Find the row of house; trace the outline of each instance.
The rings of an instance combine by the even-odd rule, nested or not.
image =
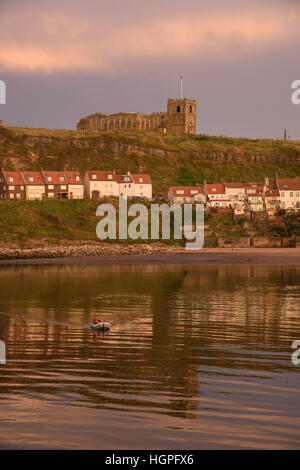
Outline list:
[[[245,212],[265,211],[271,214],[280,209],[289,209],[300,210],[300,177],[279,179],[277,173],[271,185],[267,176],[263,182],[254,182],[240,183],[224,182],[209,184],[205,182],[202,186],[198,185],[194,187],[170,187],[168,194],[168,199],[171,204],[176,203],[203,203],[207,209],[212,208],[217,208],[232,209],[237,214],[242,214]]]
[[[37,200],[60,199],[84,199],[84,197],[91,198],[100,199],[106,196],[111,196],[138,197],[152,199],[152,184],[149,175],[145,174],[136,174],[116,175],[114,171],[87,171],[83,181],[78,171],[10,171],[0,170],[0,200]]]

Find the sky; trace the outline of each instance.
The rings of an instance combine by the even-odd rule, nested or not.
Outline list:
[[[0,79],[6,82],[6,105],[0,104],[0,119],[7,125],[74,129],[78,120],[84,116],[96,112],[113,113],[123,111],[137,111],[147,113],[166,110],[167,99],[180,97],[180,74],[184,75],[184,96],[197,100],[197,132],[206,134],[261,138],[281,138],[285,127],[291,139],[300,139],[300,107],[291,103],[292,82],[300,78],[299,50],[300,46],[300,0],[150,0],[84,0],[0,0]]]

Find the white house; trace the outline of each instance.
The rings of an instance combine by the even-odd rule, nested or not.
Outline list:
[[[275,183],[276,189],[278,189],[280,194],[281,208],[284,209],[293,209],[300,210],[300,177],[279,179],[276,173],[275,179]]]
[[[153,199],[152,198],[152,184],[150,176],[147,174],[131,174],[129,171],[128,174],[132,179],[134,184],[133,185],[133,196],[136,197],[145,197],[149,200]]]
[[[204,194],[207,198],[207,203],[209,207],[216,208],[231,208],[231,202],[229,197],[226,193],[225,190],[225,186],[223,183],[207,184],[205,180],[203,187],[203,192]]]
[[[86,171],[84,181],[84,186],[85,196],[89,198],[99,199],[108,196],[112,196],[119,197],[119,185],[116,179],[115,172],[111,171]]]

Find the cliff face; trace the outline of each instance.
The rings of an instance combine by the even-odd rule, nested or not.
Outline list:
[[[76,131],[13,128],[0,126],[0,166],[7,169],[78,169],[84,173],[88,169],[115,169],[119,172],[132,171],[148,171],[152,178],[155,191],[164,192],[170,184],[189,184],[197,182],[217,180],[221,177],[234,180],[261,179],[267,174],[271,179],[275,171],[284,176],[293,176],[300,173],[300,142],[240,139],[233,139],[225,137],[174,135],[124,133],[120,132],[84,133]]]

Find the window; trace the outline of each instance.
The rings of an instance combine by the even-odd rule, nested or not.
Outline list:
[[[61,190],[66,190],[67,189],[65,185],[62,185],[61,188]]]
[[[298,192],[296,192],[296,197],[300,197],[299,196],[300,193]]]
[[[9,182],[13,182],[13,178],[11,177],[9,177]]]
[[[52,177],[50,176],[48,176],[47,179],[50,183],[52,181]]]
[[[280,193],[281,197],[285,197],[285,193],[283,192]]]
[[[55,189],[54,188],[54,186],[52,185],[48,185],[48,189],[51,190]]]
[[[15,190],[15,186],[9,186],[8,190],[9,189],[11,191]]]
[[[60,182],[64,182],[64,177],[60,177]]]
[[[16,193],[16,198],[19,199],[20,199],[21,195],[18,193],[17,195]]]
[[[288,188],[288,184],[284,184],[283,186],[284,188]]]
[[[196,190],[191,190],[190,193],[193,194],[198,194],[198,191]]]
[[[181,107],[179,106],[177,106],[177,113],[180,113],[181,111]]]
[[[24,186],[21,186],[20,190],[21,189],[22,192],[24,190]]]
[[[48,198],[54,198],[54,193],[48,193]]]
[[[300,202],[296,202],[296,208],[299,209],[300,209]]]
[[[139,182],[142,183],[143,182],[143,178],[139,178]]]
[[[216,188],[212,188],[211,192],[212,190],[212,192],[216,192]]]
[[[77,182],[80,181],[80,177],[78,176],[76,176],[76,180]]]
[[[176,194],[184,194],[184,190],[176,190]]]
[[[191,105],[189,108],[189,112],[192,113],[193,111],[193,107]]]
[[[290,197],[293,197],[293,192],[290,192]]]
[[[112,179],[112,175],[110,173],[108,176],[109,181],[110,180]]]
[[[34,181],[33,177],[29,177],[29,182],[33,182]]]
[[[95,180],[97,180],[97,175],[92,175],[92,179]]]

